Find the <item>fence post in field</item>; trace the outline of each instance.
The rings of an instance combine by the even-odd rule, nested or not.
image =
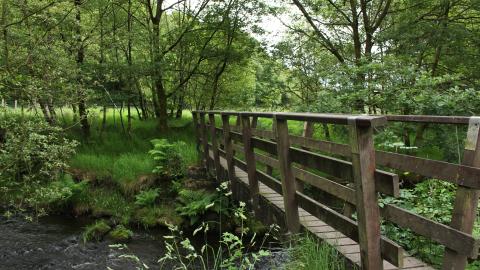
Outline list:
[[[476,220],[479,197],[479,191],[474,189],[461,186],[457,188],[456,195],[452,218],[450,226],[455,229],[471,235],[473,231],[473,227]],[[471,167],[480,167],[480,117],[471,117],[469,123],[462,164]],[[459,254],[451,249],[445,248],[445,251],[443,263],[443,269],[454,270],[461,269],[465,269],[467,262],[467,256]]]
[[[229,119],[230,119],[229,115],[222,114],[224,144],[225,156],[225,158],[227,162],[227,167],[228,179],[230,182],[232,187],[232,191],[235,192],[235,190],[233,190],[233,183],[235,174],[234,170],[233,149],[232,140],[230,132],[230,126]]]
[[[251,204],[254,211],[256,215],[258,214],[259,192],[259,185],[258,181],[256,177],[256,163],[255,159],[253,146],[251,141],[252,135],[250,123],[250,116],[241,114],[242,134],[245,159],[247,166],[247,171],[251,200]]]
[[[272,167],[268,165],[266,165],[266,174],[270,176],[274,175],[273,174],[273,167]],[[272,129],[273,135],[275,138],[276,130],[276,123],[275,119],[272,119]],[[274,154],[269,156],[275,158]]]
[[[282,185],[282,190],[284,202],[286,221],[289,232],[295,234],[300,231],[300,222],[299,218],[298,205],[296,197],[296,187],[295,178],[292,169],[292,163],[289,150],[290,148],[290,143],[287,120],[283,119],[278,119],[275,115],[274,120],[276,124],[276,131],[277,149]]]
[[[223,177],[222,176],[222,168],[220,162],[219,150],[219,146],[217,138],[216,124],[215,119],[215,114],[213,113],[209,113],[210,131],[211,140],[212,146],[212,151],[214,156],[213,160],[214,160],[215,173],[217,180],[217,181],[221,181]]]
[[[199,154],[201,154],[201,150],[200,149],[201,145],[201,141],[200,136],[201,138],[201,132],[199,122],[198,124],[199,118],[198,113],[197,111],[193,111],[192,114],[194,129],[195,133],[196,149]]]
[[[383,269],[383,264],[381,256],[380,233],[380,222],[379,207],[377,201],[377,196],[375,186],[375,151],[373,141],[373,127],[370,125],[359,125],[357,122],[357,117],[350,117],[348,121],[350,133],[350,139],[354,182],[355,184],[359,241],[361,256],[361,261],[362,269],[375,270]]]
[[[203,148],[203,154],[204,164],[207,171],[208,172],[209,172],[210,166],[209,150],[208,141],[208,135],[205,120],[205,112],[201,112],[199,113],[200,121],[201,133]]]

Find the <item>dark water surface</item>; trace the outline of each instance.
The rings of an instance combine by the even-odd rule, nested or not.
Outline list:
[[[42,218],[36,222],[29,222],[19,218],[7,219],[0,216],[0,269],[10,270],[37,269],[76,269],[80,270],[93,269],[135,269],[140,265],[132,259],[120,257],[126,254],[134,254],[139,257],[142,262],[154,269],[158,268],[157,260],[164,254],[164,248],[162,236],[167,234],[167,231],[141,232],[136,232],[132,242],[128,244],[128,249],[121,250],[109,247],[112,243],[108,241],[84,244],[81,237],[84,227],[88,224],[86,220],[80,220],[72,218],[58,217],[48,217]]]
[[[168,229],[159,229],[151,231],[136,231],[132,241],[128,244],[128,248],[122,250],[110,247],[113,243],[107,240],[96,243],[88,243],[84,244],[81,235],[84,229],[92,221],[59,216],[42,217],[37,221],[31,222],[21,218],[6,218],[0,215],[0,270],[27,270],[31,269],[52,270],[74,269],[79,270],[104,269],[123,270],[144,269],[143,264],[147,265],[149,269],[159,269],[158,259],[164,255],[165,249],[162,236],[169,235]],[[285,251],[279,250],[270,258],[258,264],[256,270],[282,269],[281,265],[289,258]],[[140,259],[141,263],[129,257],[123,255],[135,255]],[[173,269],[173,265],[164,265],[163,269]],[[197,245],[202,243],[192,243]]]

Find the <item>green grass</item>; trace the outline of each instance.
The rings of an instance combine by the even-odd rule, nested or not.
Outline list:
[[[292,270],[299,270],[303,269],[308,270],[345,270],[345,266],[344,263],[334,248],[324,242],[319,242],[319,240],[313,236],[309,235],[306,235],[301,237],[297,240],[295,245],[291,248],[290,253],[292,260],[287,264],[285,269]]]
[[[102,130],[101,112],[97,109],[92,111],[90,119],[92,135],[87,142],[81,137],[81,130],[79,126],[74,124],[70,112],[64,111],[64,125],[69,127],[66,135],[81,142],[76,154],[70,162],[71,167],[82,171],[94,173],[97,178],[107,178],[116,182],[121,186],[127,188],[140,177],[151,174],[155,164],[147,152],[152,148],[150,141],[157,138],[165,138],[172,142],[181,141],[186,143],[176,151],[184,158],[186,165],[196,164],[198,160],[191,114],[186,112],[183,118],[169,120],[170,130],[166,133],[160,133],[157,128],[157,123],[155,119],[144,120],[132,119],[132,131],[128,134],[124,132],[120,123],[118,110],[114,117],[113,110],[108,110],[106,127]],[[124,122],[126,126],[126,116]]]

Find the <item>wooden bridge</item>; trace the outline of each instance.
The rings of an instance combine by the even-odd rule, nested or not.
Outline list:
[[[193,115],[199,149],[205,165],[209,171],[215,173],[217,178],[230,181],[234,198],[247,202],[257,217],[267,223],[277,223],[291,233],[298,233],[303,230],[309,231],[336,248],[350,266],[356,266],[366,269],[433,269],[432,267],[405,252],[401,246],[381,234],[381,221],[385,220],[432,240],[445,247],[443,269],[465,269],[468,258],[477,259],[480,242],[472,236],[473,225],[476,219],[480,185],[480,117],[412,116],[381,116],[293,113],[262,113],[238,112],[195,111]],[[374,130],[392,122],[406,122],[432,124],[469,125],[462,164],[455,164],[375,149],[373,140]],[[380,207],[377,200],[379,193],[387,196],[398,197],[400,189],[398,176],[399,172],[408,172],[453,183],[458,185],[451,223],[447,226],[391,204]],[[348,126],[349,144],[341,144],[313,138],[314,127],[316,123]],[[290,134],[287,121],[303,121],[304,125],[302,136]],[[303,183],[307,183],[320,193],[330,195],[315,199],[303,194]],[[258,118],[271,118],[272,129],[257,128]],[[331,202],[340,200],[343,205],[343,211],[335,211]],[[351,217],[356,212],[356,218]]]

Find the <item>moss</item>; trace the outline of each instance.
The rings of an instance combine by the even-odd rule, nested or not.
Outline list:
[[[118,225],[114,230],[110,231],[109,236],[113,241],[122,243],[127,242],[132,239],[133,235],[133,232],[122,225]]]
[[[93,240],[98,241],[102,239],[111,229],[111,228],[105,220],[99,220],[94,223],[94,224],[87,226],[83,234],[83,240],[84,242],[93,241]]]

